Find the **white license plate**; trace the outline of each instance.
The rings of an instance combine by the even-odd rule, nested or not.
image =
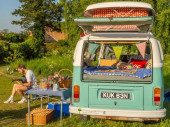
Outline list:
[[[101,94],[101,98],[104,99],[131,99],[130,93],[120,92],[103,92],[102,90]]]

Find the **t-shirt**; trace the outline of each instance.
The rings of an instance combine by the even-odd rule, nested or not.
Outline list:
[[[31,82],[31,86],[35,85],[37,82],[37,80],[33,71],[31,70],[27,70],[26,74],[26,78],[27,82]]]

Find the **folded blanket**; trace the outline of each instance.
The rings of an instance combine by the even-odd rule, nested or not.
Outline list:
[[[108,75],[123,76],[130,76],[139,78],[143,78],[148,77],[152,75],[152,69],[138,68],[138,69],[122,70],[115,69],[112,67],[104,66],[100,66],[96,67],[92,66],[93,67],[84,67],[83,69],[83,73],[89,74],[92,75]]]

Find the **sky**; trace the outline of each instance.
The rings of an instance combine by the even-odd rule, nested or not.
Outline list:
[[[15,25],[10,23],[14,20],[19,20],[20,18],[15,16],[11,14],[15,9],[19,9],[17,8],[21,5],[19,1],[20,0],[0,0],[0,30],[7,29],[10,31],[8,32],[17,32],[17,33],[21,31],[22,30],[20,26],[21,25]]]

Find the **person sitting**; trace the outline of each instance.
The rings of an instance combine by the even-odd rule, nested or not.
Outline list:
[[[24,92],[25,92],[30,89],[31,89],[34,84],[36,84],[37,80],[36,81],[36,77],[33,71],[31,70],[25,69],[27,68],[23,65],[19,65],[17,69],[19,72],[19,73],[24,74],[26,74],[26,81],[27,81],[26,83],[22,83],[18,81],[16,82],[18,83],[13,85],[12,93],[9,99],[3,103],[13,103],[14,101],[13,99],[16,93],[16,92],[23,98],[17,103],[22,103],[27,102],[27,100],[24,96]]]

